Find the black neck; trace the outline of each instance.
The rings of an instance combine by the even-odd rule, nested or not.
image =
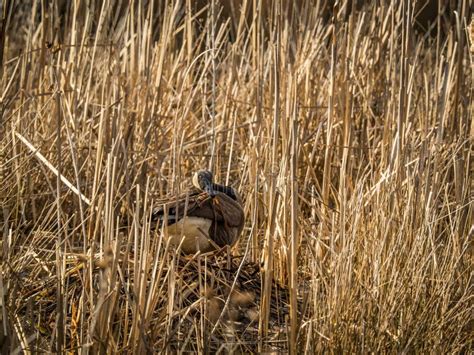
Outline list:
[[[213,183],[212,186],[212,188],[214,191],[224,193],[230,197],[235,200],[237,200],[237,197],[235,193],[233,188],[229,186],[220,185],[220,184]]]

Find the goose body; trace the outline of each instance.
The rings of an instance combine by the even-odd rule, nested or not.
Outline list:
[[[176,246],[180,245],[184,253],[192,254],[198,251],[206,252],[221,248],[227,245],[231,246],[236,243],[244,227],[244,213],[240,196],[232,187],[215,184],[212,180],[212,174],[208,171],[198,171],[193,178],[193,185],[197,188],[188,194],[187,198],[183,198],[169,201],[164,208],[161,208],[154,212],[152,218],[158,221],[162,229],[166,224],[171,243]],[[165,216],[165,207],[168,211],[166,218]]]

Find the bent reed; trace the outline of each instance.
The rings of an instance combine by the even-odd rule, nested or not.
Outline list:
[[[32,1],[28,2],[4,1],[0,32],[1,48],[0,120],[1,200],[0,346],[6,351],[42,352],[114,352],[143,353],[148,351],[239,352],[289,351],[294,352],[455,353],[473,351],[472,242],[473,238],[472,89],[472,41],[469,29],[469,1],[461,0],[456,13],[435,17],[427,32],[416,28],[417,10],[412,1],[339,1],[333,9],[318,1],[230,1],[223,10],[221,2],[167,1]],[[150,227],[151,212],[171,197],[185,193],[197,168],[212,169],[216,180],[233,187],[242,195],[246,223],[237,245],[229,252],[182,256],[168,241],[167,235]]]

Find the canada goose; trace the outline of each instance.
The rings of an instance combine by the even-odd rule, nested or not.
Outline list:
[[[175,245],[181,244],[181,248],[185,254],[193,254],[198,251],[207,252],[229,245],[234,245],[242,232],[244,224],[244,213],[240,196],[232,187],[220,185],[213,182],[213,176],[211,172],[206,170],[200,170],[195,173],[192,180],[194,186],[197,190],[192,191],[186,198],[171,200],[165,204],[168,210],[166,222],[163,208],[153,212],[152,219],[158,222],[160,228],[166,224],[171,243]]]

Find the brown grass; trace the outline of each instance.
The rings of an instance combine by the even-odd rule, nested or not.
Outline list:
[[[10,7],[4,2],[1,36],[0,134],[2,251],[0,281],[1,324],[0,341],[5,352],[79,352],[212,351],[371,352],[459,353],[473,351],[472,240],[473,236],[472,99],[472,55],[466,18],[469,1],[459,1],[457,23],[433,34],[415,32],[412,2],[369,2],[357,9],[346,1],[325,12],[316,1],[303,1],[291,11],[270,2],[262,12],[256,0],[241,1],[250,12],[225,18],[217,0],[201,11],[188,0],[180,2],[92,2],[33,1],[31,6]],[[160,200],[186,191],[193,170],[209,166],[220,182],[235,186],[244,198],[247,224],[239,244],[230,254],[183,256],[169,246],[166,237],[151,229],[148,217]]]

